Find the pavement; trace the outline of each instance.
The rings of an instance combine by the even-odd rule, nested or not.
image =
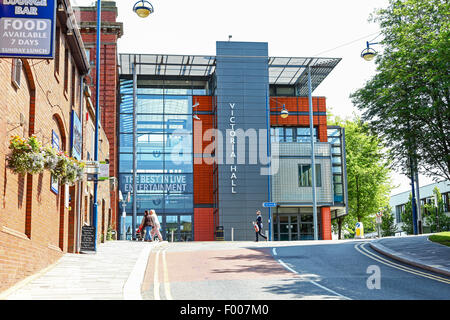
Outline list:
[[[450,247],[428,240],[429,233],[424,235],[397,237],[387,237],[371,241],[370,246],[375,250],[384,255],[404,263],[440,274],[450,276]]]
[[[164,245],[168,241],[158,242],[118,241],[108,241],[98,245],[96,253],[66,254],[54,264],[19,283],[5,291],[0,292],[0,300],[141,300],[141,285],[143,281],[149,255],[153,248]]]
[[[141,290],[149,257],[152,250],[161,246],[165,246],[167,242],[110,241],[97,245],[97,253],[79,254],[66,254],[56,263],[0,293],[0,300],[142,300]],[[428,234],[419,236],[393,237],[382,238],[370,241],[370,246],[380,253],[407,264],[432,271],[443,275],[450,276],[450,247],[428,241]]]

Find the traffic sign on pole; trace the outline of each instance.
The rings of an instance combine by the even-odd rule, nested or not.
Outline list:
[[[269,208],[272,207],[276,207],[277,205],[277,203],[271,202],[264,202],[263,205],[263,207]]]

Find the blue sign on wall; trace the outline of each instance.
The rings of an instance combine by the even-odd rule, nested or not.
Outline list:
[[[71,125],[71,156],[76,159],[81,161],[82,145],[82,125],[80,119],[77,114],[74,110],[72,110]]]
[[[47,59],[54,59],[54,53],[55,21],[56,19],[56,0],[29,0],[25,1],[15,0],[0,0],[0,57],[42,58]]]

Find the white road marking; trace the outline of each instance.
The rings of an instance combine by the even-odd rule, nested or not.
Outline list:
[[[319,284],[316,282],[312,280],[309,280],[309,282],[316,286],[317,286],[333,294],[348,300],[352,300],[351,299],[332,290],[324,286]],[[284,267],[290,271],[298,275],[300,275],[298,272],[291,268],[287,265],[280,259],[276,260]]]
[[[275,255],[277,255],[277,251],[276,248],[273,248],[272,251],[273,251],[273,255],[277,256]]]

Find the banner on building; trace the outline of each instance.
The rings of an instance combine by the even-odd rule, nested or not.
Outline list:
[[[54,59],[54,54],[55,22],[56,20],[56,0],[0,0],[0,57],[38,58],[39,59]]]
[[[71,156],[76,159],[81,161],[82,153],[82,125],[80,119],[77,114],[74,110],[72,110],[71,125]]]

